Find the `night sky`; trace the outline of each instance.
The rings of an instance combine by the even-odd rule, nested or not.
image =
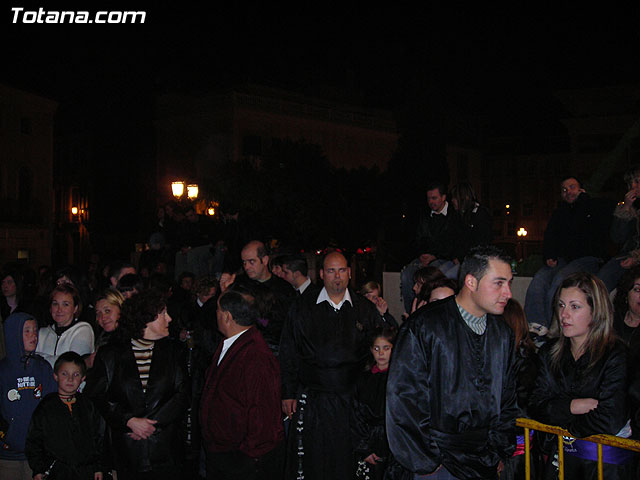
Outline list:
[[[555,89],[638,81],[637,52],[639,42],[638,11],[623,10],[548,9],[514,7],[422,6],[420,12],[407,7],[332,7],[324,5],[282,7],[265,2],[224,7],[157,6],[147,7],[139,2],[109,3],[105,9],[147,10],[145,25],[12,25],[10,6],[4,7],[2,81],[38,91],[65,101],[99,88],[116,102],[121,88],[129,89],[131,94],[146,95],[172,89],[197,90],[244,80],[310,92],[337,88],[367,104],[393,108],[406,99],[406,86],[411,82],[429,83],[444,91],[446,98],[482,112],[513,104],[516,91],[526,105],[528,96]],[[99,9],[94,2],[75,3],[52,1],[46,3],[46,9]]]
[[[3,51],[0,81],[59,100],[59,114],[81,119],[85,130],[98,132],[96,143],[109,165],[96,167],[98,197],[105,203],[112,202],[114,181],[124,193],[135,190],[136,174],[124,180],[117,172],[137,159],[139,175],[153,163],[153,107],[156,96],[169,91],[197,92],[249,82],[400,112],[427,110],[435,101],[441,108],[490,117],[499,133],[516,134],[544,127],[565,113],[553,94],[554,90],[639,82],[640,12],[636,9],[588,9],[584,6],[541,8],[539,4],[498,7],[487,3],[472,7],[461,2],[437,8],[429,3],[375,7],[367,3],[334,6],[316,1],[284,6],[268,2],[209,2],[209,9],[181,3],[163,6],[138,2],[55,2],[25,3],[5,5],[1,30]],[[13,25],[11,7],[36,8],[44,3],[47,10],[146,10],[145,25]]]

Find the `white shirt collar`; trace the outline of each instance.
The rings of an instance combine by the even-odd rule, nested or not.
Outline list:
[[[250,329],[247,329],[233,336],[228,338],[223,341],[223,346],[217,365],[219,365],[226,353],[235,341],[243,334]]]
[[[443,208],[440,212],[436,212],[433,210],[431,210],[431,216],[433,216],[435,214],[441,214],[445,216],[447,216],[448,210],[448,203],[446,200]]]
[[[325,301],[329,302],[332,307],[336,310],[340,310],[346,300],[353,306],[352,298],[351,298],[348,287],[345,291],[345,293],[343,298],[337,305],[331,300],[325,287],[323,287],[317,299],[316,305]]]
[[[306,281],[296,289],[300,294],[304,293],[304,292],[311,284],[311,282],[310,278],[307,277]]]

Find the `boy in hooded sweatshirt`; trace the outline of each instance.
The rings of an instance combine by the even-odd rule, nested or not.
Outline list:
[[[4,330],[6,346],[6,356],[0,363],[0,413],[4,426],[0,435],[0,480],[31,480],[32,476],[24,451],[27,432],[33,411],[46,394],[57,391],[57,387],[50,364],[34,352],[38,342],[38,326],[33,316],[26,313],[14,313],[4,321]]]

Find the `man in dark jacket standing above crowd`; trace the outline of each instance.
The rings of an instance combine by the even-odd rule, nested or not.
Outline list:
[[[611,219],[612,208],[604,200],[591,198],[584,190],[579,180],[572,176],[564,179],[561,183],[561,201],[548,222],[544,237],[543,252],[544,265],[534,276],[527,291],[525,303],[525,311],[528,321],[548,327],[552,316],[552,302],[555,292],[564,279],[572,273],[583,271],[596,274],[605,256],[607,236]]]
[[[463,225],[459,215],[448,201],[444,185],[439,183],[432,183],[427,186],[427,195],[428,209],[422,212],[419,222],[415,242],[417,258],[403,268],[401,275],[401,290],[406,313],[410,312],[414,296],[413,287],[413,276],[420,267],[432,266],[441,270],[448,278],[457,279],[458,266],[465,254],[464,249],[465,242]]]

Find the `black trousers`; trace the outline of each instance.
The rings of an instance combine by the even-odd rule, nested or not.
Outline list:
[[[282,443],[269,452],[258,458],[251,458],[241,452],[220,452],[218,453],[206,452],[206,466],[207,480],[264,480],[279,479],[283,477],[284,454],[285,450],[284,443]]]

